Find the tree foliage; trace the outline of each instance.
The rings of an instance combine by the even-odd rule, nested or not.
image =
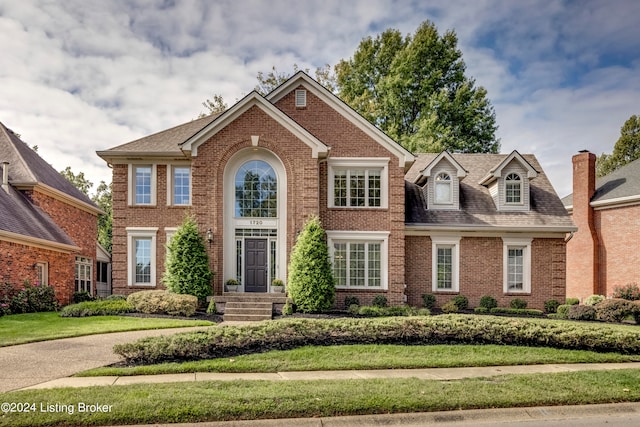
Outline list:
[[[290,78],[294,74],[301,70],[298,65],[294,63],[293,66],[293,73],[279,72],[274,65],[268,73],[260,71],[257,76],[258,83],[254,89],[260,94],[264,96],[271,92],[280,85]],[[322,67],[318,67],[315,72],[315,78],[319,83],[332,92],[334,92],[336,88],[335,78],[331,71],[331,67],[327,64]],[[302,71],[310,75],[310,69],[307,68]]]
[[[83,172],[76,174],[73,172],[70,166],[67,166],[64,171],[60,171],[60,174],[64,177],[83,193],[89,197],[89,191],[93,186],[94,184],[86,178]]]
[[[207,100],[201,104],[208,110],[205,112],[201,112],[197,118],[202,118],[214,114],[218,114],[224,112],[228,107],[221,94],[217,94],[217,93],[213,95],[212,99],[205,99]]]
[[[495,113],[484,88],[475,86],[475,79],[465,76],[466,65],[462,59],[462,53],[457,47],[457,35],[451,30],[440,36],[433,22],[425,21],[418,28],[413,36],[402,37],[398,30],[388,29],[374,38],[368,37],[362,40],[352,58],[340,61],[336,67],[336,78],[339,97],[366,118],[409,150],[415,152],[437,152],[445,149],[457,152],[498,152],[499,144],[495,137],[496,126]]]
[[[209,260],[204,241],[198,230],[197,224],[192,216],[187,216],[182,223],[167,246],[168,252],[165,272],[162,279],[167,289],[174,293],[181,294],[195,295],[201,302],[212,293],[211,283],[213,275],[209,267]]]
[[[326,311],[333,306],[335,299],[335,284],[329,257],[325,231],[322,227],[319,218],[314,216],[309,219],[298,237],[292,252],[289,266],[288,289],[289,296],[293,299],[297,309],[304,313]]]
[[[640,116],[632,115],[624,124],[621,129],[621,134],[614,146],[612,154],[603,153],[597,158],[596,169],[597,176],[601,177],[606,175],[635,160],[640,158]]]

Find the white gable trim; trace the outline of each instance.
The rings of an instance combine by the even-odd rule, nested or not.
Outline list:
[[[516,150],[515,150],[510,154],[498,165],[493,169],[480,181],[479,185],[486,185],[490,183],[498,178],[502,176],[502,171],[512,160],[516,159],[523,167],[526,170],[528,179],[532,179],[536,177],[538,173],[529,162],[527,162],[521,154]]]
[[[457,176],[460,179],[464,178],[467,174],[467,172],[453,157],[449,152],[445,150],[440,153],[435,159],[431,161],[423,171],[421,171],[421,176],[427,177],[431,177],[433,169],[439,164],[442,159],[446,159],[455,167]],[[421,177],[419,175],[418,179]]]
[[[415,156],[372,124],[333,94],[304,72],[300,71],[273,91],[267,95],[266,99],[275,104],[294,89],[301,85],[331,107],[345,118],[353,123],[366,134],[392,153],[399,158],[399,166],[408,170],[415,160]]]
[[[254,91],[248,95],[228,110],[223,113],[212,122],[182,144],[181,149],[185,152],[190,152],[193,157],[197,157],[197,150],[199,146],[208,140],[218,132],[238,118],[253,106],[256,106],[283,126],[312,149],[312,158],[321,158],[326,157],[328,150],[327,146],[256,92]]]

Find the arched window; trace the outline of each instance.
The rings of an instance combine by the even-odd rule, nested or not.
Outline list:
[[[452,183],[450,175],[444,172],[440,172],[435,179],[435,203],[440,204],[448,204],[452,203]]]
[[[252,160],[243,164],[238,170],[235,176],[235,217],[277,217],[277,177],[275,172],[271,166],[266,162],[261,160]]]
[[[516,204],[518,203],[522,203],[522,181],[519,175],[515,173],[509,173],[505,179],[505,187],[506,203],[512,203]]]

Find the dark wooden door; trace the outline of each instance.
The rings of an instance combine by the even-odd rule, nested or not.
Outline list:
[[[245,239],[245,292],[267,292],[267,239]]]

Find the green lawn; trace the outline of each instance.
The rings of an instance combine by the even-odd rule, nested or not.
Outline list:
[[[483,408],[515,407],[549,405],[568,405],[640,401],[640,370],[630,369],[617,371],[602,371],[525,375],[510,375],[454,381],[419,380],[414,378],[404,379],[298,381],[269,382],[265,381],[202,382],[120,386],[24,391],[0,394],[0,402],[26,402],[32,404],[36,412],[24,413],[6,413],[0,417],[0,426],[91,425],[181,423],[247,419],[334,416],[365,414],[437,411]],[[93,404],[107,405],[103,413],[78,412],[81,402]],[[56,403],[74,411],[41,412],[41,406]]]
[[[601,353],[578,350],[568,350],[538,347],[523,347],[496,345],[442,345],[420,346],[386,345],[348,345],[350,346],[317,347],[311,346],[285,351],[277,351],[226,358],[180,363],[170,363],[122,368],[107,367],[94,369],[79,374],[76,376],[106,376],[151,375],[173,373],[212,372],[263,372],[329,370],[392,369],[513,365],[564,363],[591,363],[640,362],[640,355],[625,355],[614,353]]]
[[[0,317],[0,347],[39,341],[103,333],[150,329],[175,328],[180,327],[213,325],[213,323],[205,321],[168,319],[160,318],[144,318],[121,316],[103,316],[76,318],[62,318],[55,312],[47,312],[45,313],[32,313],[6,316]]]

